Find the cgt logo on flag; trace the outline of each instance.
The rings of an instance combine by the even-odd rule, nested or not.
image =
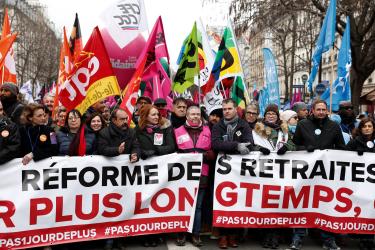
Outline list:
[[[92,56],[95,54],[91,53],[88,53],[84,51],[81,52],[87,54],[87,58],[88,58],[93,57],[89,60],[88,64],[88,68],[84,67],[79,68],[71,78],[70,80],[66,80],[64,83],[63,88],[67,90],[69,94],[69,100],[72,101],[76,98],[77,94],[76,89],[80,92],[81,95],[85,97],[86,95],[86,89],[90,82],[90,77],[95,75],[100,67],[100,63],[96,56]],[[81,65],[82,61],[78,63]],[[83,58],[83,60],[86,60],[86,58]]]
[[[93,104],[109,96],[119,95],[120,93],[116,77],[115,77],[98,28],[96,27],[93,32],[84,49],[80,54],[77,60],[75,61],[73,69],[67,80],[63,83],[59,98],[61,102],[68,110],[77,109],[82,114]]]

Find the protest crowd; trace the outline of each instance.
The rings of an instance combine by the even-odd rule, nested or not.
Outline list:
[[[51,96],[46,94],[41,103],[24,104],[17,99],[18,89],[15,84],[5,83],[1,86],[0,121],[1,126],[0,131],[1,135],[0,160],[2,164],[20,156],[26,168],[31,160],[36,162],[49,157],[58,155],[81,156],[94,154],[112,157],[128,153],[131,162],[172,153],[198,152],[203,154],[203,160],[193,230],[190,236],[180,232],[176,237],[176,245],[184,246],[188,237],[195,246],[202,246],[200,233],[208,228],[213,237],[218,237],[219,248],[237,247],[239,240],[244,237],[242,229],[211,228],[209,219],[212,202],[215,161],[218,153],[246,155],[253,151],[259,151],[266,156],[273,150],[280,156],[289,151],[304,150],[308,154],[315,150],[334,149],[356,151],[360,157],[365,152],[375,152],[374,143],[375,136],[373,119],[368,117],[357,119],[350,102],[341,102],[338,114],[328,114],[327,105],[323,100],[314,101],[310,107],[302,102],[295,103],[290,110],[280,111],[277,105],[271,104],[266,107],[263,119],[259,117],[258,103],[254,101],[243,110],[239,109],[234,100],[230,98],[223,100],[222,107],[207,113],[204,107],[181,97],[174,99],[172,112],[168,111],[166,99],[158,98],[153,103],[149,97],[142,96],[138,98],[132,120],[128,123],[129,117],[124,110],[116,106],[110,107],[103,101],[95,103],[82,115],[75,109],[66,112],[65,107],[59,106],[55,116],[52,116]],[[281,229],[261,229],[262,246],[266,248],[278,249],[280,237],[291,241],[290,249],[301,249],[307,229],[296,228],[287,237]],[[322,231],[323,249],[340,249],[335,240],[337,235]],[[142,237],[143,246],[157,246],[161,239],[169,235],[151,235]],[[361,249],[373,249],[373,235],[361,235]],[[107,239],[105,249],[111,249],[115,241]],[[117,244],[123,245],[121,238]],[[110,110],[109,115],[105,113],[106,109]]]
[[[307,158],[321,151],[338,150],[345,153],[350,151],[359,165],[364,157],[368,161],[375,152],[375,123],[373,114],[357,116],[350,99],[350,89],[340,88],[334,93],[325,92],[319,96],[311,94],[308,102],[305,97],[289,101],[288,105],[281,105],[276,66],[271,52],[265,52],[265,72],[277,75],[266,76],[267,81],[263,90],[249,94],[243,76],[234,33],[229,24],[225,30],[215,58],[205,46],[204,33],[195,23],[181,50],[178,69],[172,80],[169,58],[161,18],[159,16],[134,66],[134,70],[127,81],[121,81],[114,71],[99,27],[94,28],[91,37],[83,48],[78,25],[74,27],[69,44],[64,28],[64,40],[62,44],[58,79],[51,91],[44,91],[39,101],[26,101],[17,83],[6,77],[4,62],[0,57],[1,80],[0,89],[0,169],[9,170],[15,162],[25,170],[31,165],[36,168],[40,162],[57,159],[43,174],[50,173],[58,160],[102,156],[97,159],[129,159],[128,166],[121,166],[121,171],[127,171],[138,163],[172,155],[198,154],[203,158],[196,157],[200,168],[195,195],[190,201],[195,210],[190,216],[191,233],[185,228],[178,231],[138,234],[140,244],[146,247],[155,247],[167,240],[173,239],[176,246],[185,246],[188,241],[196,247],[204,247],[201,233],[208,233],[221,249],[236,248],[249,237],[258,242],[263,248],[278,249],[281,243],[289,245],[289,249],[303,249],[303,244],[308,234],[314,235],[322,245],[323,249],[340,250],[345,237],[341,234],[322,227],[285,226],[243,227],[238,223],[227,227],[215,227],[220,223],[214,209],[218,191],[215,178],[228,165],[244,177],[248,174],[255,178],[255,163],[251,166],[249,155],[256,155],[257,159],[275,156],[285,169],[279,171],[282,179],[287,171],[285,156],[300,153]],[[359,167],[352,169],[353,191],[346,187],[338,190],[337,200],[354,207],[349,198],[340,196],[340,190],[353,193],[358,181],[366,188],[374,184],[375,166],[370,163],[362,173]],[[116,249],[125,250],[130,237],[124,234],[117,237],[98,235],[96,246],[106,250]],[[317,175],[333,185],[345,180],[345,167],[353,166],[341,164],[341,173],[335,174],[335,159],[331,163],[332,175],[323,176],[323,160],[318,160],[310,176]],[[39,191],[43,183],[36,183],[44,176],[33,168],[29,175],[22,173],[22,180],[29,180],[29,185],[21,182],[23,191],[28,194]],[[7,213],[0,209],[0,222],[5,222],[7,231],[0,234],[15,238],[10,217],[18,211],[0,198],[0,207],[8,208]],[[368,228],[349,236],[358,240],[360,250],[374,250],[374,234]],[[72,240],[61,241],[68,244],[34,244],[44,250],[59,249],[84,249],[89,240]],[[238,198],[249,209],[252,197],[229,193],[220,205],[227,204]],[[306,164],[292,173],[295,181],[306,182],[309,189]],[[43,210],[36,204],[33,208],[40,213],[27,226],[43,227]],[[9,34],[0,41],[1,48],[7,53],[16,36]],[[373,218],[360,217],[360,207],[355,207],[356,216],[350,214],[348,218],[373,225]],[[253,191],[261,188],[227,179],[225,184]],[[44,177],[44,191],[52,193],[50,182],[56,181],[57,176]],[[123,183],[114,185],[116,177],[107,173],[105,187],[110,182],[118,193]],[[291,203],[302,206],[304,190]],[[86,184],[82,177],[67,175],[68,181],[79,180],[80,184]],[[142,211],[149,209],[136,199],[135,207]],[[112,8],[123,13],[132,10],[119,5]],[[264,196],[276,197],[268,191],[253,202],[260,203]],[[230,166],[229,161],[237,156],[242,163]],[[154,174],[144,171],[145,178],[152,183]],[[116,211],[114,203],[107,200],[105,206]],[[335,211],[314,211],[309,214],[318,213],[332,215]],[[265,178],[270,171],[263,169],[258,172]],[[119,223],[115,220],[104,221],[92,223]],[[336,206],[338,210],[349,213],[344,207]],[[56,213],[62,221],[68,216]],[[81,196],[81,217],[90,216],[83,213]],[[117,167],[103,166],[115,172]],[[173,175],[169,168],[163,175]],[[0,238],[0,245],[10,243]],[[15,220],[23,222],[18,213]],[[80,190],[70,190],[79,196]],[[368,207],[365,215],[373,213]],[[238,211],[224,211],[227,215]],[[308,80],[312,85],[315,76]],[[148,216],[140,219],[156,219]],[[329,203],[327,196],[321,198]],[[313,203],[319,208],[319,201]],[[336,216],[344,221],[346,217]],[[371,201],[364,199],[363,204]],[[271,206],[276,204],[264,203]]]

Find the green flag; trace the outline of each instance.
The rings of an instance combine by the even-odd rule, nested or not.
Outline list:
[[[194,84],[194,77],[199,74],[198,46],[197,31],[196,23],[195,22],[193,28],[189,36],[186,41],[184,52],[173,82],[173,91],[180,93],[182,93],[188,88]]]
[[[245,109],[245,92],[243,80],[241,76],[237,76],[234,83],[233,82],[231,93],[231,98],[234,99],[237,104],[240,108]]]

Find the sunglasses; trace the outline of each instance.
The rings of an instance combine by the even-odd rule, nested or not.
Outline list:
[[[341,107],[340,109],[349,110],[353,110],[353,106],[343,106],[345,107]]]

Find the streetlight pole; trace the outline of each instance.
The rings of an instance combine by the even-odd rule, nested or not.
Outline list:
[[[303,102],[305,102],[305,97],[306,99],[305,92],[306,94],[306,89],[305,85],[308,79],[308,75],[307,74],[303,74],[301,77],[303,84],[304,87],[303,92]]]

